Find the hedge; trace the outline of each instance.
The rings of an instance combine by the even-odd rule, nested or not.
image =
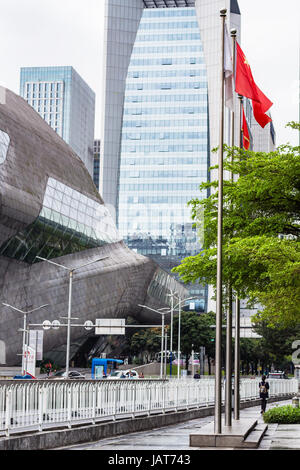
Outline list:
[[[300,408],[296,408],[291,405],[286,405],[284,406],[277,406],[272,408],[263,414],[263,418],[265,423],[291,424],[300,424]]]

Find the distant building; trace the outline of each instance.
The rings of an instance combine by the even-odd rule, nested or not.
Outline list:
[[[241,15],[237,0],[111,0],[105,0],[106,14],[103,69],[102,96],[104,105],[101,134],[100,191],[115,218],[121,236],[130,249],[153,259],[164,269],[173,275],[172,268],[179,265],[184,258],[198,254],[201,250],[201,213],[195,227],[191,215],[191,207],[186,204],[193,199],[207,197],[207,191],[199,191],[199,184],[218,180],[218,169],[208,170],[218,164],[218,154],[212,150],[219,146],[221,35],[220,10],[225,7],[227,11],[227,29],[237,29],[237,40],[241,44]],[[189,307],[198,311],[215,311],[215,304],[212,289],[195,283],[187,286],[192,300]],[[224,142],[231,145],[231,111],[226,108],[224,128]],[[235,118],[235,145],[239,145],[240,122]],[[235,116],[239,116],[239,101],[235,99],[234,106]]]
[[[216,154],[210,151],[219,144],[219,127],[218,123],[220,103],[219,70],[221,58],[220,43],[217,39],[220,31],[220,9],[226,7],[228,12],[228,28],[236,28],[240,41],[241,18],[237,1],[177,0],[126,0],[105,0],[107,22],[105,29],[102,94],[104,104],[101,137],[100,191],[109,207],[115,210],[117,226],[124,241],[130,249],[150,257],[170,273],[185,257],[198,254],[201,250],[201,243],[191,216],[191,209],[186,203],[196,197],[207,197],[207,191],[199,192],[199,185],[210,178],[209,167],[216,164]],[[190,296],[194,298],[189,307],[200,312],[209,310],[207,286],[195,284],[188,286]],[[212,179],[218,176],[215,170]]]
[[[59,66],[57,67],[29,67],[21,68],[20,81],[20,94],[43,118],[57,133],[61,137],[68,143],[85,164],[91,176],[93,176],[93,150],[95,115],[95,94],[75,70],[70,66]]]
[[[271,152],[275,150],[276,146],[276,136],[274,127],[273,122],[269,122],[263,130],[259,125],[254,119],[252,126],[253,142],[253,151],[258,152]]]
[[[93,177],[94,183],[96,186],[99,191],[99,186],[100,166],[100,157],[101,145],[101,141],[99,140],[94,140],[94,166]]]
[[[271,152],[275,150],[276,146],[276,135],[274,126],[272,121],[263,128],[257,123],[254,117],[252,107],[251,100],[244,98],[244,104],[245,114],[248,126],[248,129],[250,137],[250,150],[256,152]],[[268,113],[270,116],[272,115]]]

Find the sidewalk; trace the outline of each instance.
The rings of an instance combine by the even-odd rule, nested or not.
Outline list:
[[[69,450],[108,450],[113,451],[117,450],[124,451],[131,450],[135,451],[142,450],[187,450],[192,452],[198,449],[189,447],[189,435],[198,431],[202,426],[214,420],[210,415],[209,417],[192,420],[177,425],[156,429],[150,431],[130,434],[104,439],[98,442],[87,444],[77,445],[66,448]],[[285,425],[269,424],[268,429],[257,450],[300,450],[300,425]],[[263,419],[260,413],[260,407],[252,407],[240,411],[240,418],[250,418],[257,419],[259,423],[263,423]],[[291,400],[278,402],[279,407],[291,403]],[[267,409],[276,406],[276,403],[271,403]]]

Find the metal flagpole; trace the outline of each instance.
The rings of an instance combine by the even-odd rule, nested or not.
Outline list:
[[[164,313],[162,313],[162,317],[161,334],[161,356],[160,373],[160,377],[162,380],[163,376],[163,360],[164,342],[164,331],[165,327],[164,322]]]
[[[173,291],[171,291],[171,320],[170,339],[170,375],[172,378],[172,373],[173,355],[173,318],[174,302]]]
[[[225,22],[227,11],[226,9],[221,9],[220,14],[222,21],[222,32],[221,41],[222,45],[221,60],[221,96],[220,133],[219,156],[219,173],[218,196],[218,223],[217,246],[217,273],[216,296],[216,328],[215,361],[215,415],[214,428],[215,434],[221,434],[222,430],[221,415],[222,374],[221,363],[222,328],[222,255],[223,209],[223,153],[224,131],[224,42]]]
[[[226,342],[226,375],[225,398],[225,426],[232,426],[232,357],[232,313],[233,293],[231,285],[229,283],[228,290],[228,300],[227,319]],[[235,141],[235,120],[234,103],[231,114],[231,146],[234,147]],[[237,30],[231,30],[231,34],[233,41],[233,73],[235,73],[235,65],[236,43],[236,38]],[[230,172],[230,178],[233,182],[233,174],[234,173]]]
[[[234,386],[234,420],[240,420],[240,300],[237,295],[236,298],[235,321],[235,363]]]
[[[180,295],[178,299],[179,301],[179,305],[178,310],[179,308],[178,328],[178,354],[177,373],[177,378],[180,379],[180,356],[181,350],[180,352],[181,344],[180,346],[181,340],[181,302],[181,298]]]
[[[236,294],[235,303],[235,307],[236,305],[235,312],[235,362],[234,385],[234,419],[239,421],[240,417],[240,299]],[[242,136],[241,125],[242,119],[243,101],[243,97],[240,95],[238,95],[240,103],[239,129],[240,134],[239,135],[240,140],[239,145],[242,149]]]
[[[166,380],[167,372],[167,328],[165,328],[165,349],[164,347],[165,351],[164,364],[164,377]]]
[[[73,272],[74,271],[70,270],[69,275],[69,294],[68,307],[67,328],[67,339],[66,360],[66,377],[68,380],[69,376],[70,348],[71,325],[71,320],[72,300],[72,290]]]

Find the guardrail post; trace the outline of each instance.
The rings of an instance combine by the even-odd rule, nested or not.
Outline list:
[[[43,429],[43,410],[44,396],[43,389],[41,386],[39,389],[39,431],[42,431]]]
[[[96,385],[94,384],[92,385],[93,393],[93,414],[92,423],[95,424],[96,422]]]
[[[150,416],[151,412],[151,392],[152,394],[151,384],[147,386],[148,396],[148,416]]]
[[[209,381],[206,385],[206,391],[205,389],[206,393],[206,397],[205,395],[206,402],[206,405],[208,408],[209,404],[209,388],[210,384]]]
[[[113,420],[116,421],[117,409],[117,389],[115,385],[113,389],[114,393],[114,405]]]
[[[134,384],[132,384],[133,390],[133,395],[132,406],[133,404],[132,408],[133,408],[132,418],[135,418],[135,413],[136,397],[136,388]]]
[[[11,423],[11,404],[12,406],[11,399],[12,390],[7,390],[6,393],[6,407],[5,426],[5,433],[6,437],[9,437],[10,433]]]
[[[69,385],[67,393],[68,401],[68,427],[70,430],[71,426],[71,417],[72,419],[71,410],[72,401],[71,398],[71,388]]]
[[[163,382],[162,387],[162,413],[165,414],[165,385]]]

